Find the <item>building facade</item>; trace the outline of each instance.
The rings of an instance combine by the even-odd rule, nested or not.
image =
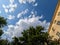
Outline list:
[[[51,36],[53,40],[55,39],[59,39],[60,37],[60,0],[58,0],[58,3],[55,10],[52,20],[50,24],[50,26],[48,32],[50,36]]]

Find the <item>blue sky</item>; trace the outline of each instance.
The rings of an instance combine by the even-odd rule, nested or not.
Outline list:
[[[58,0],[0,0],[0,16],[2,16],[8,19],[7,20],[8,25],[5,27],[3,31],[4,31],[4,34],[2,36],[3,39],[7,38],[8,40],[15,36],[17,37],[21,36],[21,32],[25,29],[26,29],[30,26],[37,27],[35,26],[40,25],[46,28],[47,30],[49,26],[52,19],[52,17],[54,13]],[[19,33],[19,31],[20,31],[20,32]]]

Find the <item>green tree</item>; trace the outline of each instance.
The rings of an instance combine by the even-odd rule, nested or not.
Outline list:
[[[0,28],[1,28],[7,25],[6,19],[3,19],[5,18],[0,16]]]
[[[47,32],[44,32],[44,28],[41,26],[36,26],[36,28],[35,28],[31,26],[29,29],[25,30],[22,32],[22,36],[17,38],[17,37],[12,38],[15,40],[11,43],[14,45],[60,45],[60,39],[58,40],[50,40],[53,38],[49,36]]]
[[[12,43],[10,44],[17,45],[21,45],[21,43],[19,39],[20,38],[14,37]]]
[[[7,25],[6,19],[3,19],[5,18],[0,16],[0,38],[3,33],[2,28],[3,27]]]
[[[8,45],[8,41],[6,40],[1,39],[0,41],[0,45]]]
[[[0,31],[0,37],[3,33],[2,29],[1,28]]]
[[[6,45],[7,43],[7,41],[6,40],[2,40],[1,37],[1,36],[3,33],[3,32],[2,28],[7,25],[6,19],[3,19],[5,18],[0,16],[0,45]]]
[[[29,29],[23,31],[22,34],[24,36],[20,37],[19,38],[23,45],[44,45],[47,41],[48,37],[48,33],[47,32],[43,32],[44,30],[45,29],[41,26],[36,26],[36,28],[35,28],[31,26]]]

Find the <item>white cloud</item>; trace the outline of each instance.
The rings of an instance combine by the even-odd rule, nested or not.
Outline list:
[[[30,3],[35,3],[35,0],[19,0],[20,4],[26,4],[27,2]]]
[[[17,18],[20,18],[21,16],[26,14],[26,13],[30,10],[26,9],[24,10],[17,15]]]
[[[15,18],[15,16],[13,15],[8,15],[7,19],[9,19],[10,20]]]
[[[37,25],[41,25],[42,26],[46,28],[44,29],[48,29],[50,23],[48,22],[45,21],[47,20],[42,21],[38,20],[42,18],[34,16],[30,18],[20,19],[17,23],[16,21],[16,25],[8,25],[8,28],[6,32],[3,32],[5,33],[1,36],[6,39],[7,37],[8,41],[10,39],[11,41],[12,37],[17,36],[15,37],[19,37],[22,36],[21,32],[25,29],[27,29],[31,26],[36,27]]]
[[[26,1],[30,3],[33,2],[34,4],[35,0],[28,0]]]
[[[9,11],[9,13],[14,12],[17,7],[17,4],[14,3],[14,0],[10,0],[10,4],[9,5],[5,5],[3,4],[2,6],[4,9],[7,14]]]
[[[29,18],[34,17],[37,15],[37,11],[33,11],[32,9],[30,16],[29,14]],[[44,17],[42,16],[41,16],[40,15],[40,19],[43,19],[41,17]]]
[[[5,8],[7,7],[3,4],[2,7]]]
[[[4,9],[6,13],[8,13],[8,9],[6,8]]]
[[[10,0],[10,3],[14,3],[14,0]]]
[[[18,1],[22,4],[23,2],[25,5],[26,1],[27,0],[20,0]]]
[[[0,10],[0,15],[2,13]]]
[[[32,6],[38,6],[38,3],[36,3]]]

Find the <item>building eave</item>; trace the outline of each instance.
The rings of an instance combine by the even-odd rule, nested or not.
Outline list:
[[[57,12],[60,4],[60,0],[58,0],[58,2],[56,8],[54,12],[54,14],[52,18],[52,20],[50,24],[50,26],[48,30],[48,34],[50,32],[51,28],[52,25],[55,18]]]

